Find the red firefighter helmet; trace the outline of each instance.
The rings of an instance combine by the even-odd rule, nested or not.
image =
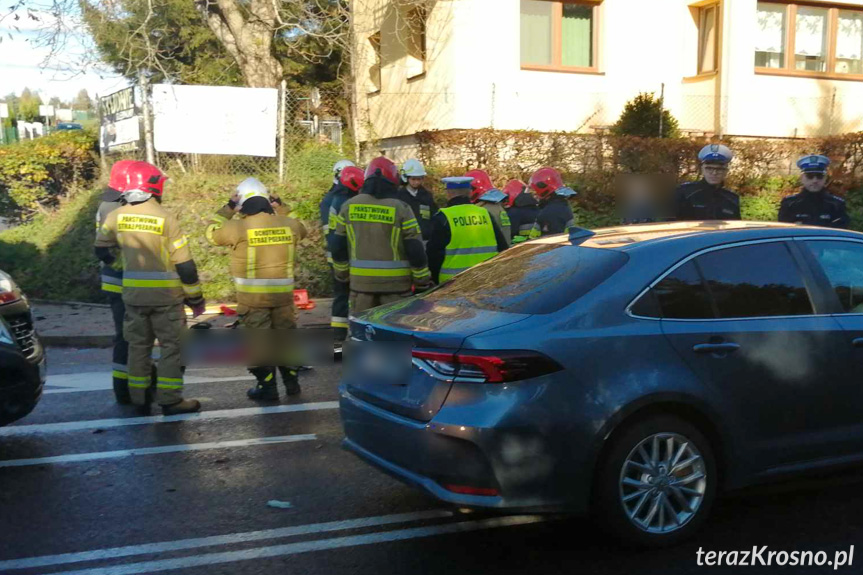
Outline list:
[[[464,176],[473,178],[471,185],[472,190],[470,196],[470,201],[476,203],[481,196],[488,191],[494,189],[492,182],[488,173],[482,170],[470,170]]]
[[[365,171],[365,179],[370,179],[374,177],[381,177],[395,185],[399,185],[399,171],[396,165],[386,157],[380,156],[371,161]]]
[[[506,207],[511,207],[517,196],[519,196],[527,188],[526,184],[519,180],[513,179],[508,182],[502,190],[507,196]]]
[[[537,195],[541,199],[547,198],[554,194],[557,190],[564,187],[563,181],[561,175],[555,168],[545,167],[536,171],[531,177],[529,181],[529,186]]]
[[[118,192],[123,192],[127,184],[127,172],[130,166],[136,162],[133,160],[121,160],[114,163],[111,168],[109,179],[108,187]]]
[[[364,173],[360,168],[353,166],[349,166],[342,169],[339,176],[340,183],[347,188],[354,192],[358,192],[362,188],[365,178]]]
[[[162,196],[164,188],[164,183],[167,178],[156,166],[143,161],[137,161],[129,166],[127,172],[127,182],[125,192],[136,190],[148,193],[155,196]]]

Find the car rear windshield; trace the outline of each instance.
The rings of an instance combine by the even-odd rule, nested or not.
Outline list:
[[[586,248],[567,244],[527,244],[508,250],[490,261],[466,271],[428,294],[423,298],[435,302],[450,302],[456,305],[465,305],[488,310],[527,314],[546,314],[555,312],[573,302],[608,278],[625,264],[629,258],[625,253],[609,249]]]

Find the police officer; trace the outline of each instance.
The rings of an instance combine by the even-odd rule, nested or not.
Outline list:
[[[710,144],[701,149],[698,155],[703,178],[699,181],[681,184],[675,191],[673,208],[674,218],[678,221],[709,220],[741,220],[738,194],[723,187],[728,171],[728,165],[734,157],[729,147],[718,144]]]
[[[267,188],[256,178],[246,178],[237,188],[231,199],[214,217],[214,222],[207,228],[206,237],[212,244],[231,247],[231,269],[237,292],[237,311],[242,326],[247,329],[260,330],[291,330],[296,328],[296,312],[293,299],[294,281],[294,266],[297,243],[307,236],[304,226],[298,220],[275,213],[283,209],[277,204],[276,210]],[[248,398],[255,400],[279,400],[279,393],[273,367],[254,367],[249,370],[257,378],[257,386],[247,391]],[[298,368],[290,366],[278,366],[287,395],[299,395]],[[241,219],[231,219],[236,210],[240,210]]]
[[[198,400],[184,400],[182,396],[183,378],[180,343],[182,330],[185,324],[184,303],[192,309],[195,317],[204,311],[205,305],[195,263],[191,257],[187,238],[182,232],[175,216],[161,206],[165,177],[156,167],[146,162],[136,162],[128,167],[126,188],[123,194],[126,204],[109,213],[101,227],[95,243],[97,257],[109,267],[116,260],[111,248],[120,247],[123,264],[123,284],[122,297],[125,304],[124,335],[129,345],[128,382],[131,400],[145,412],[149,412],[152,362],[151,356],[155,338],[159,339],[161,352],[157,370],[156,399],[165,415],[195,412],[201,408]]]
[[[397,187],[399,183],[399,169],[386,157],[377,157],[367,167],[361,193],[345,202],[340,211],[332,247],[336,280],[350,283],[350,311],[352,315],[374,307],[409,297],[413,291],[420,292],[429,289],[431,279],[421,238],[419,225],[409,206],[397,198]]]
[[[527,185],[519,180],[513,179],[508,182],[503,190],[507,197],[505,205],[511,225],[513,245],[528,240],[536,222],[539,211],[538,204],[533,195],[527,192]]]
[[[469,268],[493,257],[508,248],[507,239],[487,208],[470,203],[470,196],[475,178],[469,176],[457,177],[443,178],[449,200],[447,204],[432,220],[432,230],[431,237],[426,247],[430,271],[435,282],[442,282]]]
[[[564,185],[561,175],[555,168],[545,167],[536,171],[531,177],[528,183],[529,188],[535,193],[538,199],[539,210],[536,223],[531,233],[531,238],[564,233],[574,225],[574,214],[568,201],[578,193]]]
[[[795,223],[825,227],[838,228],[847,228],[849,220],[844,200],[825,191],[827,183],[827,168],[831,161],[823,155],[807,155],[798,160],[797,165],[801,172],[802,192],[785,198],[781,202],[778,219],[780,222]]]
[[[504,206],[507,196],[500,190],[494,187],[487,172],[480,170],[471,170],[464,175],[472,178],[470,199],[472,203],[487,209],[503,233],[508,247],[512,237],[512,229],[510,220]]]
[[[401,170],[401,178],[403,185],[398,192],[398,198],[410,206],[419,224],[423,241],[428,242],[431,226],[431,219],[439,210],[432,195],[423,185],[424,180],[427,174],[423,165],[418,159],[407,159]]]
[[[345,188],[341,183],[340,177],[343,170],[349,167],[355,167],[354,163],[347,159],[343,159],[336,162],[333,167],[333,184],[328,192],[323,196],[319,207],[322,230],[327,246],[327,260],[330,267],[332,284],[333,298],[331,313],[331,325],[334,337],[334,352],[339,353],[347,334],[348,320],[348,303],[349,291],[346,283],[336,281],[332,263],[332,256],[329,247],[330,237],[335,231],[335,222],[334,217],[338,215],[341,206],[354,192]]]
[[[123,323],[125,308],[122,297],[123,262],[118,248],[113,248],[112,255],[116,258],[110,266],[102,262],[101,271],[101,290],[105,292],[111,308],[115,330],[115,334],[112,358],[113,367],[112,372],[113,388],[117,404],[131,404],[128,386],[128,345],[123,335]],[[103,192],[96,216],[96,228],[97,234],[110,213],[122,205],[122,193],[125,189],[127,172],[130,165],[135,164],[134,160],[121,160],[112,165],[108,185]]]

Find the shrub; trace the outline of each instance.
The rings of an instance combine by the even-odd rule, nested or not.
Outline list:
[[[627,102],[617,122],[613,125],[611,130],[613,134],[651,138],[657,137],[666,138],[679,138],[678,122],[667,109],[663,109],[661,101],[655,97],[653,93],[639,93],[634,99]]]
[[[18,221],[29,219],[37,213],[47,213],[72,191],[91,182],[97,173],[96,139],[92,133],[81,131],[57,132],[45,137],[0,147],[0,216],[8,217]]]

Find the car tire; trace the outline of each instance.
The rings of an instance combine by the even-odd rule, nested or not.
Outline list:
[[[593,513],[596,519],[609,533],[632,546],[652,548],[674,545],[693,535],[704,524],[717,492],[718,475],[712,447],[703,433],[693,424],[672,415],[653,415],[629,424],[614,434],[601,459],[595,476]]]

